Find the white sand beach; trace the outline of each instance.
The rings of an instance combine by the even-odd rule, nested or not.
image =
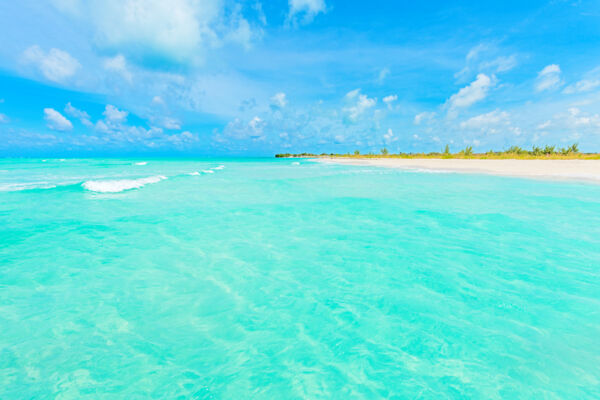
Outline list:
[[[413,159],[391,158],[318,158],[320,162],[350,165],[382,167],[447,172],[476,173],[529,178],[586,181],[600,183],[600,160],[528,160],[506,159],[497,160],[473,159]]]

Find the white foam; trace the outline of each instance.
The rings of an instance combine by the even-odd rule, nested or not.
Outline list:
[[[220,165],[211,169],[216,170],[221,170],[225,168],[225,166],[224,165]]]
[[[203,173],[214,173],[214,171],[212,170],[202,170]]]
[[[193,171],[195,172],[188,173],[188,175],[197,176],[201,174],[197,171]]]
[[[85,181],[82,185],[85,189],[96,192],[109,193],[114,193],[132,189],[140,188],[148,184],[158,183],[162,180],[168,179],[164,176],[152,176],[147,178],[133,179],[105,180],[103,181]]]
[[[147,162],[136,162],[135,165],[142,166],[147,165]]]
[[[291,165],[300,165],[300,162],[292,162]]]

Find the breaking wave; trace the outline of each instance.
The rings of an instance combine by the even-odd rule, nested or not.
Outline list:
[[[114,193],[140,188],[148,184],[157,183],[168,178],[164,177],[166,176],[159,175],[144,178],[136,179],[103,180],[96,180],[85,181],[82,185],[85,189],[96,192],[107,193]]]

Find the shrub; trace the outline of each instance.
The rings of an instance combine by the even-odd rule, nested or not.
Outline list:
[[[570,146],[569,151],[573,153],[579,153],[579,150],[578,145],[579,144],[575,143],[574,144]]]
[[[554,154],[555,150],[555,146],[552,146],[546,145],[544,149],[543,150],[543,154],[548,155]]]

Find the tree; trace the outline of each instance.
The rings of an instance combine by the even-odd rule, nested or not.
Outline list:
[[[389,153],[387,149],[388,148],[384,148],[381,150],[381,154],[384,155],[388,155]]]
[[[444,149],[444,152],[442,152],[446,155],[449,155],[450,153],[449,145],[447,143]]]
[[[355,150],[354,153],[354,155],[360,155],[360,151],[359,150]]]

